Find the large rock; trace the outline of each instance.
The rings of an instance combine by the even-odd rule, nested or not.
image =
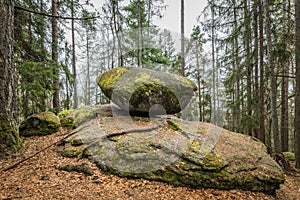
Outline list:
[[[123,177],[136,178],[142,178],[167,182],[176,186],[184,186],[198,188],[238,189],[263,192],[273,194],[280,186],[284,181],[284,175],[279,165],[267,154],[266,147],[260,142],[248,136],[227,131],[223,129],[207,123],[188,122],[168,116],[166,119],[154,119],[138,118],[133,121],[124,117],[123,121],[100,113],[99,119],[92,120],[83,124],[78,133],[66,139],[59,148],[60,153],[69,157],[80,156],[88,156],[102,171]],[[120,127],[120,123],[129,124],[130,130],[125,130]],[[123,134],[107,137],[108,134],[128,132]]]
[[[44,112],[42,113],[33,115],[29,117],[20,124],[19,131],[21,136],[37,136],[46,135],[54,133],[58,131],[60,126],[60,119],[54,113],[50,112]]]
[[[97,78],[98,84],[105,95],[120,107],[133,113],[147,113],[158,104],[160,107],[156,107],[157,111],[161,111],[161,106],[164,108],[167,114],[174,114],[179,112],[186,107],[193,95],[193,91],[197,89],[195,84],[187,78],[173,74],[170,74],[141,68],[119,67],[120,68],[115,68],[106,72]]]

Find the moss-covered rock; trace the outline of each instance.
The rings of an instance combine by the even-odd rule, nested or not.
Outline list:
[[[74,117],[69,113],[71,113],[75,110],[64,110],[59,113],[58,114],[59,119],[60,117],[60,121],[61,127],[68,129],[71,129],[75,128],[75,122]]]
[[[283,172],[278,164],[267,154],[265,146],[261,142],[244,135],[230,132],[207,123],[188,122],[172,117],[168,117],[159,128],[148,131],[135,131],[110,138],[106,137],[112,130],[116,131],[114,118],[110,117],[103,117],[98,123],[95,119],[89,122],[73,136],[65,140],[65,150],[68,156],[88,156],[104,172],[117,175],[122,177],[137,178],[142,178],[163,181],[178,186],[184,186],[198,188],[239,189],[263,192],[273,194],[280,186],[284,181],[284,177]],[[141,119],[142,124],[148,123]]]
[[[54,133],[58,131],[60,126],[60,119],[54,114],[50,112],[43,112],[45,113],[36,114],[29,117],[21,123],[19,130],[21,136],[26,136],[24,137],[31,136],[37,136],[46,135]]]
[[[173,74],[170,74],[141,68],[119,67],[120,68],[115,68],[106,72],[97,78],[98,84],[105,95],[120,107],[133,113],[149,113],[150,109],[154,108],[155,105],[161,105],[165,110],[167,114],[173,114],[179,112],[186,107],[194,93],[192,92],[196,89],[196,85],[190,80],[184,77]],[[154,112],[162,112],[161,108],[157,108]]]
[[[283,154],[285,158],[286,159],[290,161],[295,161],[295,154],[292,152],[283,152]]]
[[[57,116],[61,119],[62,118],[66,117],[67,115],[74,111],[75,110],[64,110],[60,112],[59,112]]]

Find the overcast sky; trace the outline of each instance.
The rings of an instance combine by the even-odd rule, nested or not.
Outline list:
[[[157,19],[153,22],[160,27],[163,28],[170,30],[174,32],[180,33],[180,0],[165,0],[165,4],[169,6],[167,8],[164,12],[164,15],[162,19]],[[193,26],[197,24],[196,17],[200,15],[207,3],[206,0],[185,0],[185,35],[188,36],[191,34]],[[100,8],[105,0],[91,0],[94,4],[96,8]]]

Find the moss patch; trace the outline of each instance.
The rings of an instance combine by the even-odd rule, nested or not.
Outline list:
[[[295,161],[295,154],[292,152],[283,152],[283,154],[285,158],[286,159],[290,161]]]
[[[74,117],[64,117],[66,118],[62,118],[60,121],[62,127],[68,129],[73,129],[75,126],[75,122]]]
[[[168,128],[173,130],[176,131],[180,131],[181,130],[179,125],[174,122],[170,120],[167,120]]]
[[[0,155],[8,150],[13,154],[20,150],[23,146],[22,144],[22,140],[19,135],[19,133],[16,126],[15,126],[11,123],[10,123],[8,119],[0,119]]]
[[[60,112],[59,112],[57,116],[60,118],[60,119],[65,117],[72,112],[74,111],[72,110],[64,110]]]

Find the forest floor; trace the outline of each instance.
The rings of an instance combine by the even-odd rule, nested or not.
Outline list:
[[[213,189],[193,189],[185,187],[175,187],[169,184],[158,182],[139,179],[132,180],[111,175],[103,174],[94,164],[90,163],[87,159],[67,158],[60,156],[56,151],[56,146],[54,145],[44,151],[11,169],[3,172],[3,170],[14,163],[25,158],[46,147],[50,144],[63,138],[67,133],[65,130],[60,132],[46,136],[25,138],[24,145],[24,151],[18,155],[13,157],[8,157],[0,160],[0,199],[90,199],[121,200],[125,199],[144,200],[160,200],[158,199],[167,200],[183,200],[188,199],[192,200],[211,199],[244,199],[251,200],[264,199],[268,200],[276,199],[293,200],[300,199],[300,173],[294,173],[292,176],[287,174],[285,184],[277,191],[276,196],[273,196],[262,193],[246,191],[236,190],[225,191]],[[77,165],[84,164],[93,174],[88,176],[82,173],[73,171],[69,172],[58,169],[67,165]]]

